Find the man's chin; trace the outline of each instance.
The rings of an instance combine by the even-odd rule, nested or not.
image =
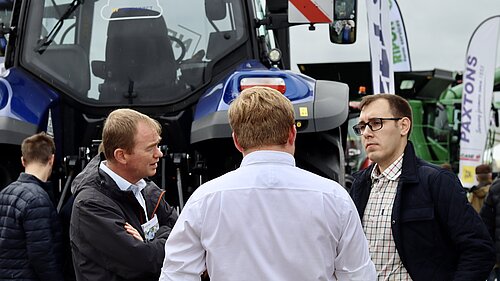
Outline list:
[[[367,153],[367,158],[372,162],[377,163],[378,156],[377,158],[376,153],[372,152],[373,153]]]
[[[156,175],[156,168],[155,168],[151,170],[150,171],[148,175],[148,177],[151,177]]]

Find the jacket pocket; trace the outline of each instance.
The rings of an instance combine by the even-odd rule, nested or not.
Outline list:
[[[434,208],[432,207],[424,207],[422,208],[416,208],[406,209],[402,211],[401,220],[403,222],[420,221],[433,220],[434,218]]]

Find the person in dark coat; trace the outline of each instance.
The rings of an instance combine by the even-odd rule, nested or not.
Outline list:
[[[103,129],[103,141],[104,155],[96,156],[76,178],[72,186],[75,197],[71,214],[70,233],[74,267],[77,280],[107,281],[122,280],[158,280],[165,253],[164,244],[177,218],[177,213],[164,201],[164,193],[152,182],[144,178],[155,175],[158,161],[162,154],[158,147],[160,141],[161,127],[156,121],[145,115],[130,109],[117,109],[108,116]]]
[[[492,241],[480,217],[468,202],[462,186],[456,175],[442,168],[419,159],[416,155],[412,144],[408,139],[412,125],[412,115],[411,108],[407,101],[398,96],[387,93],[364,97],[360,104],[361,111],[358,124],[352,128],[360,136],[368,157],[374,164],[357,173],[350,192],[359,213],[369,244],[371,256],[377,270],[379,280],[407,280],[422,281],[437,280],[441,281],[452,280],[485,280],[494,264],[494,250]]]
[[[25,172],[21,173],[18,179],[0,192],[0,280],[31,280],[58,281],[63,280],[62,263],[62,229],[54,206],[49,194],[52,194],[51,186],[47,181],[51,173],[54,159],[55,147],[53,139],[44,133],[39,133],[24,140],[21,145],[22,157],[22,164],[25,168]]]
[[[496,251],[496,264],[489,277],[488,281],[500,280],[500,178],[496,178],[491,185],[488,193],[482,207],[480,211],[480,215],[484,222],[494,242]]]

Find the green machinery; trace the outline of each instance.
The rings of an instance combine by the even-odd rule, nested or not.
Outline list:
[[[408,100],[413,110],[413,126],[410,138],[419,157],[425,160],[438,165],[449,163],[454,171],[458,173],[459,159],[460,129],[462,94],[461,74],[439,69],[429,71],[397,72],[395,78],[397,93]],[[347,123],[346,153],[347,175],[367,166],[369,163],[361,143],[361,138],[352,132],[351,127],[358,122],[359,111],[356,104],[359,97],[351,94],[351,104],[349,117]],[[492,113],[495,118],[495,122],[490,129],[485,156],[485,162],[493,163],[494,172],[500,169],[500,165],[496,165],[493,160],[493,147],[500,142],[500,121],[499,116],[500,102],[496,102],[494,97],[492,104]],[[500,67],[495,71],[494,86],[494,91],[500,91]]]
[[[408,99],[414,113],[413,127],[410,139],[414,144],[419,157],[432,163],[439,164],[450,163],[454,171],[458,171],[461,116],[462,90],[461,77],[455,73],[437,69],[431,72],[417,72],[402,74],[399,80],[401,95]],[[493,99],[492,104],[492,111],[495,121],[489,132],[487,144],[487,148],[491,148],[500,141],[496,139],[496,130],[499,126],[498,111],[500,104]],[[495,90],[499,91],[500,79],[500,67],[495,72],[494,82]],[[485,156],[486,162],[492,162],[492,149],[485,149],[490,154]],[[412,87],[404,85],[410,85],[415,83]]]

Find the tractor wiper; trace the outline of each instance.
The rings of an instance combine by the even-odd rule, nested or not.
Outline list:
[[[84,0],[73,0],[69,5],[69,7],[59,19],[47,36],[46,36],[41,39],[40,39],[35,48],[34,51],[40,53],[38,54],[43,54],[49,45],[54,41],[55,37],[58,33],[62,27],[64,20],[68,19],[77,8],[82,4]]]

